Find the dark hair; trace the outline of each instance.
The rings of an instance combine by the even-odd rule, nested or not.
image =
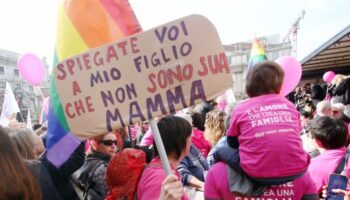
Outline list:
[[[341,119],[347,124],[349,124],[350,122],[350,117],[349,117],[345,114],[342,112],[341,111],[340,119]]]
[[[252,69],[248,71],[246,78],[246,83],[245,87],[247,95],[250,97],[254,97],[267,94],[277,94],[279,93],[281,89],[284,76],[284,72],[282,68],[276,63],[272,61],[264,61],[255,65]]]
[[[43,126],[41,125],[43,124],[34,124],[32,127],[33,131],[35,131]]]
[[[304,110],[300,112],[302,113],[301,114],[304,118],[311,119],[313,118],[313,115],[309,112]]]
[[[1,159],[0,168],[0,177],[1,175],[0,184],[0,200],[40,200],[41,195],[37,180],[34,178],[25,165],[23,159],[22,159],[7,133],[6,129],[0,127],[0,161]]]
[[[161,118],[157,125],[164,145],[165,150],[167,155],[173,155],[175,159],[180,159],[182,153],[186,148],[187,143],[187,139],[191,136],[192,132],[192,127],[190,123],[186,120],[180,117],[174,116],[168,116]],[[155,150],[154,151],[155,156],[159,156],[158,151],[155,142],[154,143],[153,141]]]
[[[333,117],[324,116],[316,119],[312,121],[310,129],[312,136],[322,144],[323,148],[328,149],[336,149],[341,147],[345,147],[347,141],[348,131],[348,130],[344,122],[340,119],[333,118]]]
[[[312,86],[311,89],[311,98],[313,99],[322,101],[325,98],[326,94],[326,89],[322,88],[323,87],[319,84],[316,84]]]
[[[195,127],[202,131],[204,131],[204,122],[200,113],[196,112],[194,112],[191,114],[192,122],[193,127]]]

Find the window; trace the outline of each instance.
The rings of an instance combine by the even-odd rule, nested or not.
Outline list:
[[[236,59],[237,57],[236,64],[241,64],[242,62],[242,56],[237,56]]]
[[[29,91],[31,92],[35,91],[34,90],[33,86],[29,86]]]
[[[243,55],[243,62],[244,64],[248,63],[248,58],[247,60],[248,56],[247,55]]]
[[[233,56],[228,56],[229,65],[232,65],[233,63]]]
[[[268,58],[271,60],[276,60],[279,56],[279,52],[278,51],[274,51],[272,52],[271,53],[271,57]]]
[[[17,83],[15,88],[17,89],[21,89],[21,85]]]
[[[1,81],[0,84],[0,89],[5,89],[6,87],[6,82]]]
[[[4,67],[0,66],[0,75],[4,75]]]
[[[19,77],[19,73],[17,69],[14,69],[14,73],[15,77]]]

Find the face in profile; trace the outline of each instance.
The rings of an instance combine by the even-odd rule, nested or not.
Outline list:
[[[33,133],[34,139],[34,152],[37,157],[38,157],[45,151],[45,147],[41,138],[38,136],[34,134]]]
[[[190,136],[186,139],[186,147],[183,154],[183,158],[187,156],[189,154],[191,143],[192,145],[192,139],[193,131]]]
[[[98,141],[97,148],[96,146],[96,151],[100,152],[107,155],[112,156],[110,157],[114,156],[114,155],[118,149],[117,146],[117,139],[114,133],[109,133],[105,135],[104,135],[102,139],[103,140]]]

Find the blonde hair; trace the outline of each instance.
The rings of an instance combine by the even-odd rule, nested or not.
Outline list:
[[[345,79],[350,77],[350,76],[348,76],[341,74],[336,74],[332,80],[331,83],[337,86],[339,85],[341,81]]]
[[[207,113],[205,123],[204,125],[205,127],[204,133],[205,139],[209,141],[214,146],[225,133],[225,121],[226,113],[222,111],[216,110],[215,110]]]

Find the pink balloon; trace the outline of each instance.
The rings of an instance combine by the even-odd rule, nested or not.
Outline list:
[[[279,64],[283,69],[285,74],[284,73],[284,78],[281,89],[280,94],[284,96],[288,95],[291,91],[292,92],[299,83],[302,75],[302,69],[301,65],[298,60],[290,56],[283,56],[274,61]]]
[[[34,85],[38,85],[39,84],[44,80],[45,74],[45,65],[42,60],[35,55],[30,53],[26,53],[28,54],[23,54],[18,58],[17,62],[17,66],[20,73],[23,78],[30,83]]]
[[[336,74],[332,71],[326,71],[328,72],[324,73],[323,78],[324,81],[328,83],[330,83],[332,81]]]

